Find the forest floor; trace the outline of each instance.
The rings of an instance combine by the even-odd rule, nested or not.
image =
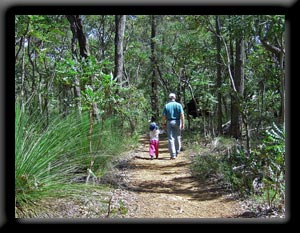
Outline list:
[[[191,160],[185,152],[180,153],[178,157],[174,160],[170,159],[166,137],[161,137],[159,147],[159,158],[151,160],[149,154],[149,144],[147,136],[140,138],[141,147],[137,149],[134,156],[128,161],[126,166],[122,166],[124,174],[127,179],[125,186],[128,191],[133,192],[136,196],[135,204],[136,208],[128,217],[134,218],[157,219],[174,219],[183,218],[187,219],[212,218],[233,218],[242,212],[241,203],[235,199],[232,195],[228,194],[217,184],[210,181],[201,182],[193,177],[190,171],[190,166]]]
[[[72,197],[68,200],[62,199],[44,201],[44,205],[49,206],[52,212],[41,212],[34,217],[43,218],[81,218],[100,219],[105,220],[109,219],[120,220],[125,223],[138,221],[155,222],[196,222],[216,220],[227,221],[235,219],[256,218],[257,216],[253,211],[249,211],[249,206],[237,198],[237,196],[227,191],[216,180],[210,179],[201,182],[191,175],[190,166],[192,160],[188,151],[183,151],[175,160],[171,160],[169,155],[166,135],[162,135],[160,139],[159,152],[159,158],[151,160],[149,154],[149,142],[146,134],[140,138],[140,144],[135,148],[118,158],[117,165],[98,182],[101,184],[112,184],[110,189],[100,191],[96,188],[91,195],[82,196],[76,199]],[[278,216],[281,218],[285,216]]]

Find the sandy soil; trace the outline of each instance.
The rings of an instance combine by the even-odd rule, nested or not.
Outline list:
[[[168,152],[166,136],[160,138],[159,158],[151,160],[149,154],[148,138],[145,136],[140,139],[141,147],[129,161],[124,172],[127,179],[127,190],[135,194],[135,211],[128,216],[128,218],[165,219],[178,219],[187,218],[191,219],[216,218],[232,218],[241,212],[241,208],[240,203],[230,196],[225,194],[221,188],[210,182],[199,182],[192,176],[189,167],[191,161],[187,152],[182,152],[175,160],[171,160]]]

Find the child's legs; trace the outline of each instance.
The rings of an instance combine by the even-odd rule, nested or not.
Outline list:
[[[156,157],[158,157],[159,151],[159,141],[157,140],[156,139],[154,145],[155,143],[155,153]]]
[[[155,144],[155,140],[150,140],[149,151],[150,156],[153,156],[154,155],[156,151]]]

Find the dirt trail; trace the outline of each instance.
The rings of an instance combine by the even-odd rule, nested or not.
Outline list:
[[[151,160],[149,154],[149,148],[147,136],[142,137],[140,141],[142,145],[141,150],[129,161],[129,165],[126,169],[126,175],[129,181],[127,185],[127,189],[137,194],[136,203],[137,208],[133,218],[230,218],[236,215],[240,210],[240,204],[222,192],[221,188],[212,183],[201,183],[192,177],[189,168],[190,161],[187,152],[182,152],[175,160],[171,160],[168,151],[166,135],[160,137],[159,158]]]

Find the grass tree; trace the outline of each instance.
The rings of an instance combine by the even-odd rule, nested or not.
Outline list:
[[[34,205],[36,201],[46,197],[55,197],[78,193],[73,181],[75,180],[77,175],[81,175],[78,172],[82,166],[82,160],[83,156],[86,152],[86,144],[85,142],[86,134],[81,133],[88,130],[89,125],[87,121],[77,122],[72,115],[66,118],[59,116],[51,120],[48,126],[45,126],[43,118],[38,113],[28,116],[16,103],[15,134],[15,200],[16,214],[23,212],[29,206]]]

